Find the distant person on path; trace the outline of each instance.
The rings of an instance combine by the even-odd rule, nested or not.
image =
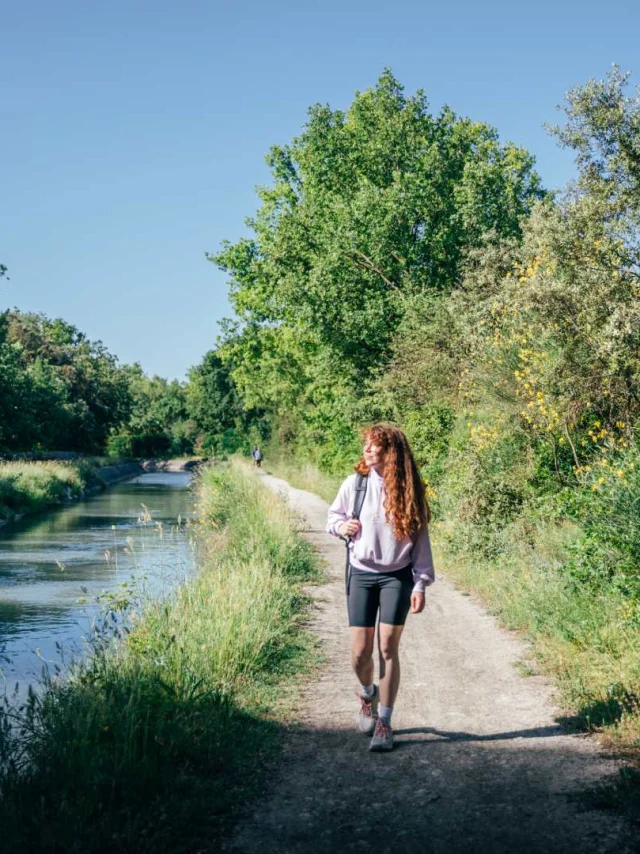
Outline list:
[[[263,458],[263,455],[259,447],[260,446],[254,446],[252,453],[255,465],[259,468],[261,467],[261,463]]]
[[[327,532],[347,540],[346,590],[351,642],[352,664],[361,685],[356,727],[359,732],[373,736],[370,745],[371,751],[387,751],[393,749],[392,713],[400,682],[399,645],[408,612],[419,614],[425,607],[425,588],[434,581],[434,568],[428,530],[430,514],[421,477],[404,432],[395,427],[381,423],[371,428],[364,435],[363,457],[355,467],[355,472],[343,482],[328,514]],[[375,686],[373,653],[377,618],[380,686]]]

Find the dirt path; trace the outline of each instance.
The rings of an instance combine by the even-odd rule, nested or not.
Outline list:
[[[308,521],[306,534],[326,561],[331,581],[314,592],[319,606],[313,627],[322,640],[326,662],[317,682],[306,689],[298,725],[290,730],[280,773],[224,850],[244,854],[279,852],[364,852],[389,853],[510,852],[629,852],[635,850],[623,820],[612,814],[587,808],[581,795],[593,785],[605,781],[619,769],[616,762],[601,755],[592,739],[564,733],[555,722],[550,687],[541,677],[522,677],[513,666],[526,652],[522,644],[497,627],[493,619],[441,578],[428,591],[425,613],[409,618],[403,641],[402,684],[393,720],[397,747],[392,754],[370,754],[367,738],[353,732],[356,681],[350,671],[343,585],[343,544],[324,533],[327,504],[315,495],[291,488],[285,482],[264,474],[266,485],[283,492]]]

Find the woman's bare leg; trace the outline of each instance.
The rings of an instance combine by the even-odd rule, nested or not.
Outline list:
[[[364,687],[372,685],[374,680],[374,666],[373,655],[375,627],[350,627],[351,645],[351,653],[352,665],[360,683]]]
[[[399,645],[404,626],[381,623],[378,626],[378,643],[380,663],[380,701],[385,707],[393,708],[398,691],[400,679]]]

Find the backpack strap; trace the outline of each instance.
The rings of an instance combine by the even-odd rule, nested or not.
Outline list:
[[[359,520],[367,489],[368,477],[357,472],[355,486],[354,500],[351,518]],[[351,575],[350,556],[349,545],[351,541],[351,537],[345,538],[346,552],[345,577],[345,585],[347,596],[349,593]]]
[[[352,518],[359,520],[363,505],[367,489],[368,479],[368,474],[367,476],[357,473],[356,477],[355,488],[354,502],[352,514]]]

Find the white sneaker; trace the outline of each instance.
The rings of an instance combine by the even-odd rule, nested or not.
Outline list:
[[[374,733],[370,745],[370,751],[379,752],[391,751],[394,745],[392,727],[376,717]]]
[[[377,715],[379,700],[379,692],[377,686],[374,686],[374,695],[370,698],[365,697],[358,693],[360,704],[360,708],[356,717],[356,730],[362,734],[371,735],[374,733],[377,719]]]

